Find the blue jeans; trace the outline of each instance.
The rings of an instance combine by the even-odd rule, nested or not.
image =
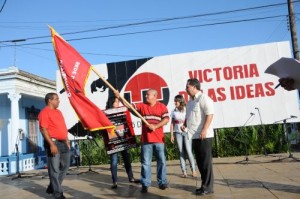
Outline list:
[[[189,160],[191,172],[195,172],[195,164],[194,157],[192,151],[192,138],[188,139],[188,137],[186,134],[186,133],[175,132],[177,145],[179,150],[180,155],[180,159],[181,167],[183,173],[186,173],[186,165],[185,156],[186,152]]]
[[[122,156],[125,166],[126,171],[128,176],[129,181],[133,179],[133,175],[131,163],[131,159],[130,154],[128,150],[125,150],[120,152]],[[115,153],[110,155],[110,160],[111,172],[113,183],[116,183],[118,181],[117,176],[117,171],[118,157],[118,153]]]
[[[68,147],[66,143],[61,141],[56,141],[54,142],[58,148],[58,152],[54,157],[51,153],[49,146],[45,148],[47,149],[47,150],[48,162],[47,160],[48,169],[48,173],[50,181],[50,186],[52,186],[53,192],[55,198],[59,198],[62,194],[63,190],[61,185],[65,176],[66,175],[69,168],[70,160],[70,152]]]
[[[164,143],[143,143],[142,146],[141,161],[142,165],[141,170],[141,184],[144,186],[149,187],[151,184],[151,177],[152,173],[151,170],[152,156],[154,150],[157,162],[157,169],[156,167],[157,173],[157,179],[158,185],[160,185],[167,184],[166,173],[166,162],[165,151],[165,147]]]

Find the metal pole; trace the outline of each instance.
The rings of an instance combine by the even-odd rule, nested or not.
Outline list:
[[[297,60],[299,60],[299,55],[298,42],[296,28],[295,18],[294,13],[293,0],[288,0],[288,4],[289,20],[290,30],[292,43],[293,53],[294,58]]]

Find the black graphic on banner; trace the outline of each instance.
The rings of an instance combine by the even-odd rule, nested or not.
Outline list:
[[[126,107],[121,107],[119,108],[114,108],[106,110],[104,112],[108,118],[116,127],[115,131],[115,135],[111,135],[113,134],[106,132],[108,131],[103,131],[102,135],[104,140],[104,143],[106,148],[107,154],[111,154],[132,148],[136,147],[137,146],[134,131],[132,125],[132,123],[130,113]]]

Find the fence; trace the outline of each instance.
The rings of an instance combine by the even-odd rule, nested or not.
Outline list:
[[[34,154],[20,154],[19,157],[19,166],[17,169],[18,159],[18,158],[16,154],[14,155],[4,157],[0,157],[0,175],[8,175],[17,173],[19,168],[19,172],[29,171],[32,170],[42,168],[44,168],[46,163],[45,158],[47,158],[43,156],[39,156],[35,157]]]

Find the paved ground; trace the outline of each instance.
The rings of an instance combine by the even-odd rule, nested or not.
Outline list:
[[[248,163],[245,157],[219,158],[214,158],[215,188],[215,195],[202,197],[195,195],[194,191],[199,185],[199,178],[193,178],[190,176],[187,178],[180,178],[181,173],[179,161],[169,161],[167,167],[169,184],[169,188],[165,190],[161,190],[157,188],[156,180],[155,165],[153,165],[152,186],[147,194],[140,193],[140,185],[129,183],[124,169],[120,164],[118,169],[119,183],[118,189],[111,189],[111,179],[109,165],[91,166],[92,170],[99,173],[90,172],[88,167],[71,168],[63,184],[66,198],[84,199],[105,198],[141,198],[145,199],[160,198],[209,198],[213,199],[217,198],[256,199],[275,199],[279,198],[286,199],[300,199],[300,163],[291,158],[283,159],[287,154],[280,154],[275,157],[271,156],[250,156]],[[14,176],[4,176],[0,177],[0,199],[20,199],[53,198],[45,193],[46,187],[49,181],[46,170],[38,170],[36,171],[31,171],[21,175],[22,178],[13,179]],[[136,162],[133,166],[135,177],[139,179],[140,173],[140,164]],[[300,153],[294,153],[293,156],[300,159]]]

